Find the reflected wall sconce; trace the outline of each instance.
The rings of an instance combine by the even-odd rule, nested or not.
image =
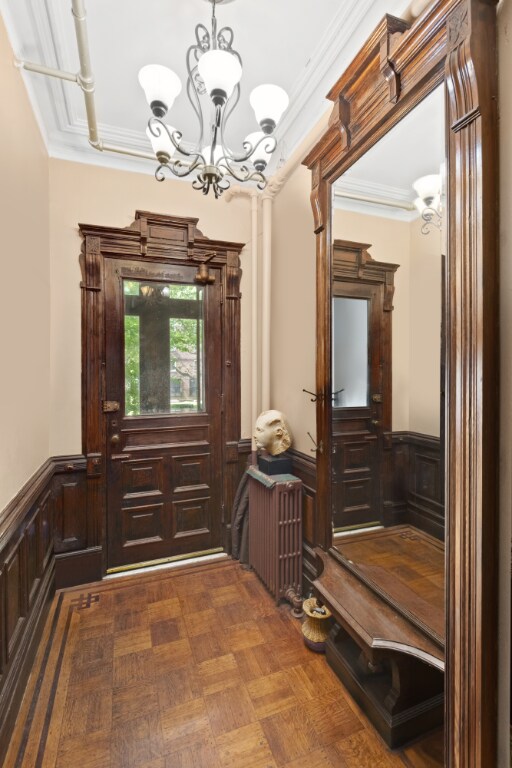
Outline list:
[[[267,181],[263,173],[277,144],[273,133],[289,102],[286,92],[279,86],[272,84],[259,85],[251,92],[250,99],[260,130],[251,133],[241,142],[243,149],[237,152],[232,151],[225,142],[225,125],[240,99],[240,82],[242,74],[242,59],[233,47],[234,33],[230,27],[223,27],[217,32],[216,5],[224,0],[207,0],[212,4],[211,32],[202,24],[197,25],[195,31],[196,40],[189,48],[186,56],[187,72],[186,93],[199,123],[199,139],[191,150],[182,141],[182,132],[163,121],[182,89],[181,81],[173,71],[161,65],[146,65],[139,71],[139,81],[152,112],[146,132],[159,163],[154,176],[163,182],[167,171],[181,178],[197,171],[192,187],[206,194],[212,189],[217,199],[230,185],[230,177],[239,182],[255,181],[260,190],[265,188]]]
[[[420,231],[424,234],[429,234],[431,226],[441,230],[442,222],[442,173],[427,175],[419,178],[412,184],[417,196],[413,203],[420,213],[424,223]]]

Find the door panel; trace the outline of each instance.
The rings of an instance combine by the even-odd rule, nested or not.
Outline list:
[[[381,316],[383,304],[383,286],[335,280],[333,284],[333,323],[339,323],[333,330],[333,427],[332,431],[333,527],[337,530],[379,523],[381,518],[381,493],[380,476],[382,441],[382,375],[385,368],[381,337]],[[345,305],[336,306],[336,300],[341,300]],[[359,340],[358,345],[350,344],[353,339]]]
[[[119,404],[118,410],[107,414],[108,471],[107,512],[107,549],[108,569],[218,548],[221,544],[221,490],[222,486],[221,437],[221,334],[219,281],[209,286],[195,286],[193,279],[196,271],[193,267],[110,260],[106,266],[106,401]]]

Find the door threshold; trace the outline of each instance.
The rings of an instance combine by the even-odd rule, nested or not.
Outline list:
[[[333,541],[348,536],[379,530],[383,530],[384,526],[377,524],[369,524],[351,528],[334,530],[333,535]]]
[[[182,555],[145,563],[139,563],[108,569],[106,575],[103,580],[112,579],[129,575],[134,575],[168,569],[174,569],[182,567],[190,567],[191,565],[216,562],[228,559],[228,555],[224,551],[220,550],[216,552],[194,553],[190,555]]]

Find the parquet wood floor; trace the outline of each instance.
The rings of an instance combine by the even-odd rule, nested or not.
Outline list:
[[[322,657],[312,653],[303,645],[299,622],[292,618],[286,605],[278,609],[255,575],[241,569],[237,563],[227,563],[128,577],[61,592],[55,596],[6,761],[5,768],[279,768],[401,768],[405,765],[433,766],[441,763],[411,762],[411,756],[390,753]]]

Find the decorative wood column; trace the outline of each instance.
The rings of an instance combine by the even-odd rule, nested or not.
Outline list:
[[[498,547],[498,357],[499,353],[497,273],[497,246],[498,216],[496,174],[497,156],[496,117],[495,2],[467,0],[454,7],[447,20],[447,54],[446,63],[449,183],[448,333],[447,472],[447,577],[447,656],[446,748],[450,768],[485,768],[497,765],[497,627],[498,593],[497,565]]]

